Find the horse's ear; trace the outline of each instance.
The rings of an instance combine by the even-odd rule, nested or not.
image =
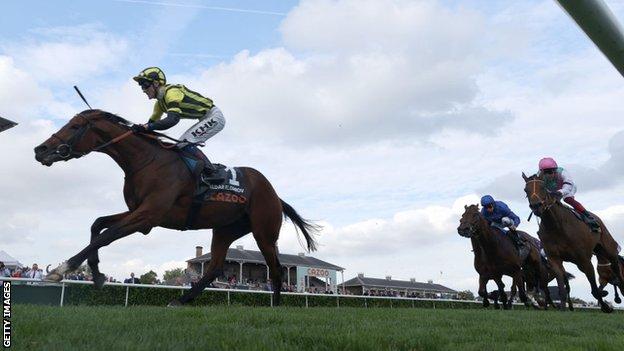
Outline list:
[[[526,176],[524,172],[522,172],[522,176],[525,182],[528,182],[529,178]]]
[[[464,209],[467,210],[468,206],[466,205],[464,205]]]

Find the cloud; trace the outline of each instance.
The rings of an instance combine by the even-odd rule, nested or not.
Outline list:
[[[38,34],[37,39],[31,37],[23,42],[9,44],[4,46],[3,50],[15,59],[19,67],[30,72],[37,81],[58,84],[72,83],[88,78],[95,78],[103,75],[118,67],[123,61],[128,49],[128,42],[124,39],[109,33],[95,25],[82,25],[71,27],[57,27],[33,30],[33,34]]]
[[[485,57],[491,55],[482,44],[486,21],[477,13],[465,10],[450,10],[434,2],[382,1],[303,1],[286,17],[280,28],[286,46],[266,49],[254,54],[243,50],[230,61],[207,69],[199,76],[177,76],[170,80],[183,81],[190,86],[212,97],[228,118],[234,118],[248,128],[240,129],[242,136],[258,135],[290,145],[351,145],[397,139],[426,140],[432,135],[450,129],[490,136],[514,119],[509,110],[492,109],[477,101],[479,90],[475,77],[483,67]]]
[[[564,164],[562,160],[558,161],[559,165],[565,168],[569,171],[572,178],[577,185],[579,191],[587,192],[592,191],[601,191],[613,188],[624,180],[624,168],[622,165],[624,161],[624,131],[620,131],[611,137],[608,143],[609,158],[595,168],[577,164],[576,163]],[[477,188],[477,192],[483,194],[487,193],[493,195],[498,198],[511,200],[520,202],[524,200],[525,195],[522,184],[518,182],[522,171],[515,172],[508,172],[495,178],[489,183],[481,187]],[[537,171],[536,167],[524,172],[529,176]]]

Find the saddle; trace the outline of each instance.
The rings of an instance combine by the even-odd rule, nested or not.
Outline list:
[[[565,208],[571,212],[577,219],[584,223],[590,228],[592,232],[599,234],[601,233],[601,229],[600,225],[596,219],[595,215],[593,213],[589,212],[591,218],[585,216],[580,213],[573,208],[562,204],[564,208]]]
[[[525,237],[521,231],[514,231],[508,230],[492,222],[492,227],[496,229],[502,235],[509,238],[518,251],[519,257],[520,255],[521,262],[524,262],[528,256],[530,249],[529,244],[530,246],[529,240]]]

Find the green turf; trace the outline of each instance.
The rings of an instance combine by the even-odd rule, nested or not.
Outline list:
[[[62,308],[26,305],[13,305],[13,350],[20,350],[300,350],[535,350],[612,350],[624,348],[624,313],[606,315],[599,312],[515,311],[473,310],[362,308],[313,308],[217,307],[187,307],[174,309],[161,307],[98,307],[76,306]]]

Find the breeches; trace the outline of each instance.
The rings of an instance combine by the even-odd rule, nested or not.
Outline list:
[[[205,117],[200,120],[185,132],[180,138],[180,140],[184,140],[195,143],[202,143],[214,136],[224,128],[225,124],[225,119],[220,109],[215,106],[213,106],[208,112]]]
[[[586,212],[586,210],[582,204],[581,205],[578,201],[577,202],[573,196],[570,196],[565,198],[564,197],[563,201],[570,205],[578,212],[582,214]]]

